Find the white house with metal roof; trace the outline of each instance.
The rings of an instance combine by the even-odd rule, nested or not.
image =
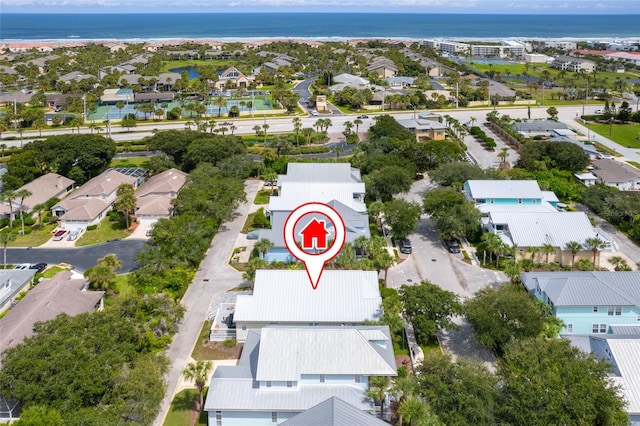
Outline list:
[[[462,191],[466,198],[475,203],[477,207],[483,205],[487,205],[488,207],[501,205],[518,206],[542,206],[551,211],[555,211],[558,201],[558,199],[552,191],[542,191],[536,180],[468,180],[464,185]]]
[[[577,271],[562,271],[560,272],[535,272],[521,273],[522,282],[526,289],[538,299],[551,306],[553,314],[564,322],[561,334],[577,334],[581,335],[598,334],[612,334],[612,327],[627,326],[637,326],[640,320],[640,272],[636,271],[631,272]]]
[[[397,376],[396,365],[389,330],[387,326],[333,327],[286,327],[270,326],[262,329],[249,331],[238,366],[221,366],[216,369],[212,377],[204,408],[208,412],[208,425],[225,426],[270,426],[282,423],[332,397],[338,397],[350,405],[366,413],[373,413],[375,409],[372,401],[366,397],[370,376]]]
[[[593,169],[591,173],[596,176],[598,182],[608,186],[615,187],[622,191],[636,191],[640,190],[640,170],[623,162],[610,159],[601,159],[593,162]]]
[[[236,327],[236,339],[240,342],[246,341],[248,330],[274,324],[298,326],[302,325],[325,326],[359,325],[366,321],[377,321],[382,317],[381,300],[378,282],[378,274],[374,271],[348,270],[324,270],[318,287],[314,290],[310,284],[306,270],[258,270],[256,274],[253,294],[237,296],[233,317]]]

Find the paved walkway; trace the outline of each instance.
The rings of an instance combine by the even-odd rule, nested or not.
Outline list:
[[[228,261],[231,255],[237,237],[246,219],[261,182],[256,180],[247,180],[245,184],[246,197],[248,201],[240,205],[236,212],[232,221],[222,224],[198,270],[194,279],[182,299],[182,303],[186,308],[185,316],[179,328],[167,353],[171,363],[169,371],[165,378],[167,383],[167,392],[161,404],[159,413],[153,424],[159,426],[163,423],[182,376],[182,371],[189,360],[194,346],[213,299],[218,294],[238,286],[242,283],[242,274],[228,265]]]

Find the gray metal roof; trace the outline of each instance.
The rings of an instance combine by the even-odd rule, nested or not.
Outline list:
[[[348,207],[358,212],[367,212],[365,202],[354,199],[354,195],[360,195],[365,193],[365,184],[360,182],[344,183],[331,182],[327,183],[293,182],[282,182],[280,196],[271,196],[268,209],[270,211],[292,211],[299,206],[305,203],[312,202],[316,202],[327,203],[333,200],[336,200]]]
[[[352,242],[360,236],[370,238],[370,232],[368,218],[368,214],[358,212],[335,200],[326,203],[334,208],[342,218],[346,229],[346,242]],[[268,239],[274,243],[274,247],[284,247],[284,224],[291,211],[272,211],[270,217],[271,229],[261,229],[259,233],[259,238],[264,238]],[[308,222],[303,223],[301,222],[295,228],[294,232],[296,236]],[[310,214],[304,216],[310,220],[315,217],[322,220],[325,216]],[[333,239],[334,232],[332,226],[326,228],[331,232],[328,239]]]
[[[301,384],[294,388],[279,390],[275,388],[259,388],[256,381],[266,380],[281,381],[299,381],[301,374],[351,374],[396,376],[396,366],[388,326],[328,327],[287,327],[269,326],[258,330],[250,330],[241,357],[237,366],[218,367],[214,372],[205,404],[205,411],[227,410],[236,411],[284,411],[301,412],[335,396],[364,411],[372,411],[372,405],[361,388],[347,384],[342,385],[322,384],[307,385]],[[364,337],[360,330],[380,330],[386,338],[384,347]]]
[[[296,381],[306,374],[356,375],[375,376],[396,376],[396,370],[392,344],[389,337],[381,343],[391,355],[391,359],[386,359],[376,349],[379,344],[366,339],[356,328],[331,328],[309,327],[292,328],[264,327],[261,334],[260,351],[255,380],[264,381]]]
[[[361,181],[360,169],[352,168],[349,163],[289,163],[287,166],[287,174],[278,176],[278,182],[310,182],[314,183],[331,182],[339,182],[348,183]]]
[[[555,306],[598,306],[611,305],[640,307],[640,271],[625,272],[621,271],[616,272],[596,271],[572,272],[562,271],[560,272],[530,272],[521,274],[522,282],[529,291],[535,291],[536,285],[546,293]]]
[[[608,346],[616,366],[619,373],[619,377],[612,377],[614,383],[619,384],[622,392],[628,404],[624,410],[631,414],[640,414],[640,362],[638,362],[640,351],[640,339],[607,339]]]
[[[36,271],[35,269],[0,269],[0,309],[4,308],[5,304],[11,299],[15,297],[22,288],[27,284],[32,281]]]
[[[431,120],[417,118],[419,119],[403,119],[397,120],[398,124],[408,129],[427,130],[443,130],[447,128],[447,126],[439,122]]]
[[[348,323],[378,320],[382,314],[380,294],[378,284],[378,274],[374,271],[344,270],[325,270],[315,291],[311,286],[306,271],[302,270],[257,270],[253,295],[238,295],[233,319],[237,322],[327,322]]]
[[[372,415],[366,413],[337,397],[332,397],[296,416],[289,420],[282,423],[282,426],[388,426],[388,424]]]
[[[519,132],[546,132],[550,133],[557,129],[568,129],[567,125],[563,123],[551,120],[531,120],[529,121],[525,121],[517,122],[513,123],[512,127]]]
[[[494,224],[508,224],[508,234],[512,242],[521,247],[541,247],[546,244],[564,249],[569,242],[574,241],[583,243],[589,238],[596,238],[597,234],[584,212],[496,212],[490,211],[490,221]]]
[[[543,199],[543,194],[536,180],[468,180],[465,186],[470,189],[470,197],[474,199],[516,199],[520,198],[525,199]]]
[[[640,336],[640,325],[610,325],[611,333],[617,335],[627,335]]]

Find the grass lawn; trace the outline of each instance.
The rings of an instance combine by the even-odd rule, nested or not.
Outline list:
[[[132,167],[149,168],[149,157],[131,157],[127,158],[113,158],[109,166],[114,168],[121,167]]]
[[[113,287],[115,292],[120,296],[125,296],[130,295],[135,293],[135,288],[129,284],[129,274],[121,274],[116,276]]]
[[[89,231],[85,231],[82,235],[76,242],[76,246],[85,246],[107,242],[105,241],[110,240],[120,238],[124,238],[130,235],[130,233],[120,227],[119,223],[112,222],[107,219],[100,224],[97,229]]]
[[[63,268],[59,266],[53,266],[47,269],[41,274],[43,278],[51,278],[59,272],[69,268]]]
[[[640,168],[640,163],[633,161],[627,161],[628,163],[634,167],[638,168],[639,170]]]
[[[164,422],[164,426],[192,426],[195,414],[195,407],[197,403],[198,395],[197,389],[186,389],[176,394],[171,404],[170,409]],[[205,414],[205,420],[204,424],[206,425],[206,411]],[[201,424],[199,420],[197,424]]]
[[[207,360],[216,359],[217,352],[211,348],[206,347],[201,344],[204,340],[208,341],[211,327],[211,320],[206,320],[203,324],[199,335],[196,342],[195,346],[191,355],[195,360]]]
[[[186,60],[175,60],[165,61],[162,68],[161,72],[170,72],[169,69],[176,68],[201,65],[210,66],[223,70],[231,66],[236,65],[236,61],[232,60],[216,60],[214,59],[210,60],[206,60],[188,59]]]
[[[32,232],[26,235],[17,235],[15,240],[9,243],[7,247],[36,247],[41,245],[48,241],[52,236],[51,231],[55,229],[56,225],[44,225],[39,231],[37,225]]]
[[[640,148],[640,124],[611,124],[611,125],[604,123],[588,123],[584,125],[602,136],[609,138],[623,147],[632,148]],[[608,133],[611,129],[611,134]]]
[[[272,192],[271,190],[260,190],[257,194],[254,201],[254,204],[259,204],[257,205],[263,204],[267,204],[269,203],[269,199]]]

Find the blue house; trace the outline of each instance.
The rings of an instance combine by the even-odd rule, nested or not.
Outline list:
[[[476,206],[485,205],[503,205],[542,206],[555,210],[559,200],[552,191],[542,191],[536,180],[469,180],[464,184],[463,193],[469,200],[474,202]]]
[[[521,278],[526,289],[538,299],[551,307],[551,312],[565,323],[560,334],[596,335],[618,333],[625,329],[632,331],[637,330],[640,323],[640,272],[602,272],[598,271],[564,272],[536,272],[522,273]]]

